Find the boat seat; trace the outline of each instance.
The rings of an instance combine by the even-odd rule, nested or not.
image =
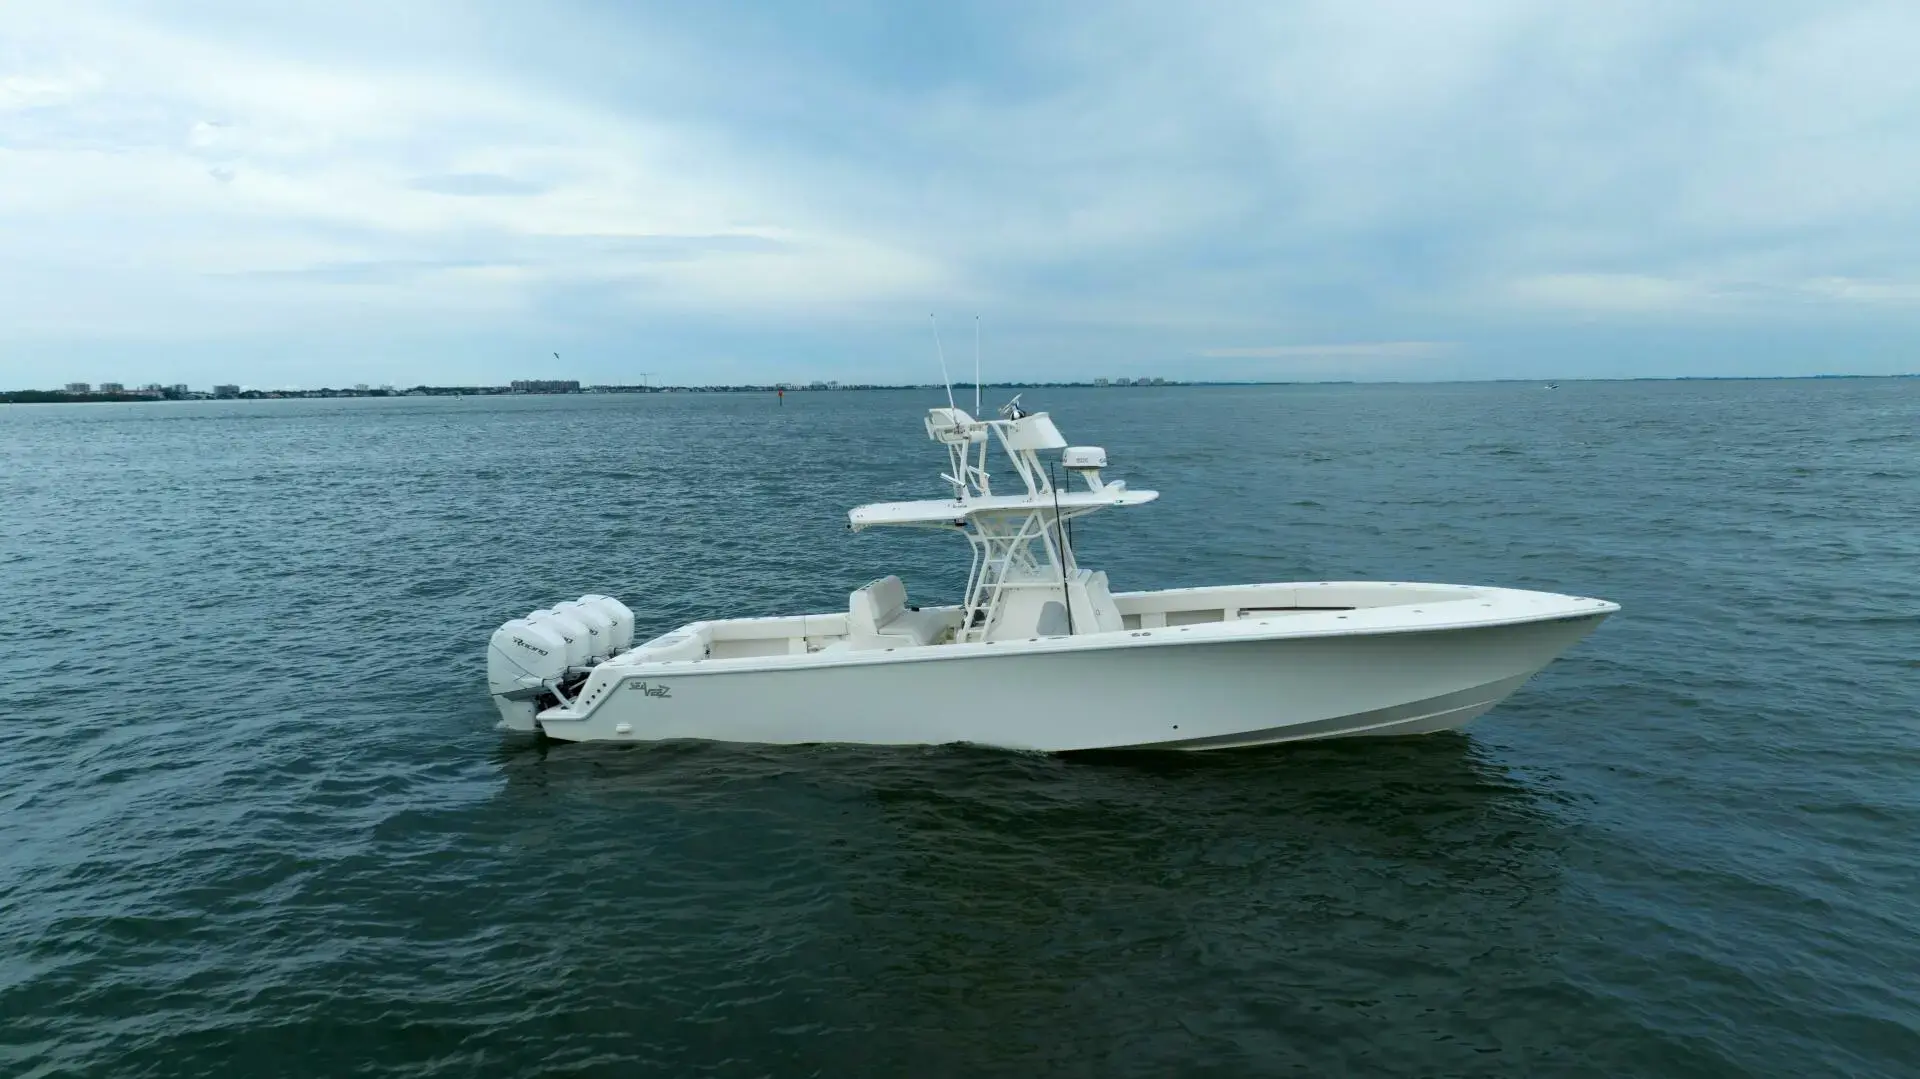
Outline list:
[[[645,642],[623,654],[622,658],[629,663],[653,662],[675,660],[691,660],[705,658],[709,648],[709,635],[701,632],[687,632],[683,629],[667,633]]]
[[[871,647],[921,646],[931,644],[946,627],[945,618],[938,612],[909,610],[906,589],[898,576],[888,575],[851,592],[849,602],[848,639]]]

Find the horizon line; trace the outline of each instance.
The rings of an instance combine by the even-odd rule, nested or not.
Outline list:
[[[444,384],[384,385],[251,387],[233,383],[216,383],[213,390],[181,389],[188,384],[178,383],[156,389],[150,384],[137,389],[87,390],[25,388],[0,391],[3,403],[61,403],[57,398],[124,398],[123,403],[157,400],[200,399],[236,399],[244,395],[330,394],[371,397],[405,396],[420,390],[432,395],[469,392],[489,396],[558,396],[604,392],[642,393],[687,392],[836,392],[941,388],[947,384],[924,382],[881,383],[797,382],[678,384],[585,383],[553,379],[536,381],[573,382],[575,388],[552,390],[514,390],[510,384]],[[1920,378],[1920,371],[1880,374],[1708,375],[1568,376],[1435,379],[1256,379],[1126,380],[988,380],[977,383],[980,388],[1073,388],[1158,389],[1187,387],[1358,385],[1444,385],[1715,381],[1794,381]],[[24,395],[57,399],[27,402],[11,400]],[[974,388],[972,380],[951,382],[953,388]],[[234,385],[234,392],[222,394],[218,390]]]

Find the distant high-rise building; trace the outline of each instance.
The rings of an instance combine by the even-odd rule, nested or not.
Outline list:
[[[230,398],[237,397],[241,391],[239,385],[226,384],[224,385],[214,385],[213,390],[214,396],[218,398]]]
[[[180,396],[185,396],[190,392],[188,384],[175,384],[170,387],[171,392]]]
[[[1109,379],[1104,377],[1099,377],[1094,379],[1094,385],[1097,387],[1105,387],[1109,386]]]
[[[68,393],[87,393],[91,391],[91,387],[89,383],[81,382],[73,382],[67,384],[65,388]]]
[[[125,392],[125,388],[122,383],[114,382],[104,382],[100,384],[100,392],[105,393],[120,393]]]
[[[517,380],[510,383],[510,389],[517,393],[573,393],[581,391],[579,380]]]
[[[1125,387],[1133,384],[1131,379],[1123,377],[1114,379],[1112,385],[1120,387]]]

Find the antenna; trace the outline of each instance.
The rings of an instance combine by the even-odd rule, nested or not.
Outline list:
[[[931,314],[930,318],[933,322],[934,333],[936,340],[936,347],[939,357],[942,373],[950,408],[954,408],[955,404],[951,390],[951,381],[948,375],[938,329],[937,317]]]
[[[1067,572],[1069,553],[1066,540],[1065,525],[1060,513],[1059,494],[1059,485],[1053,482],[1053,468],[1049,464],[1048,471],[1049,485],[1052,489],[1055,518],[1053,523],[1057,542],[1062,591],[1069,637],[1075,635],[1073,620],[1071,591],[1068,583]]]
[[[975,324],[975,388],[976,392],[975,415],[979,416],[981,409],[981,370],[980,347],[980,317],[976,313]]]

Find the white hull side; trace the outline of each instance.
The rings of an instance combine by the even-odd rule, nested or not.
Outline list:
[[[755,671],[682,666],[634,673],[604,695],[584,718],[543,720],[545,733],[561,740],[701,739],[758,743],[971,744],[1050,752],[1113,748],[1214,749],[1326,737],[1410,734],[1458,727],[1492,707],[1599,624],[1605,612],[1555,620],[1399,633],[1195,641],[1148,646],[944,655],[918,650],[866,655],[856,662]]]

